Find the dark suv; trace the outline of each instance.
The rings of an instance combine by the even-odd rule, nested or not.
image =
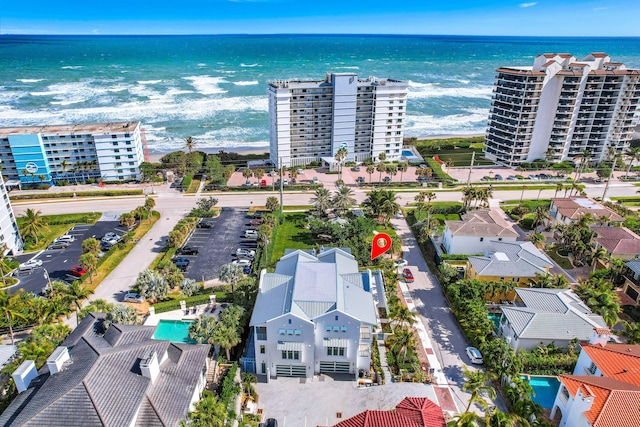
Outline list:
[[[198,255],[200,250],[196,248],[191,246],[182,246],[184,247],[178,249],[175,253],[182,255]]]
[[[182,271],[186,271],[190,263],[190,260],[186,258],[182,257],[173,257],[172,262]]]

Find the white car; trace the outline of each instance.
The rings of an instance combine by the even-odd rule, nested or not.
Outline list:
[[[258,232],[255,230],[246,230],[244,236],[246,238],[256,238],[256,240],[258,236]]]
[[[233,261],[232,260],[232,264],[239,265],[243,267],[247,266],[251,266],[251,260],[247,259],[238,259]]]
[[[483,364],[483,357],[481,353],[477,348],[470,346],[465,348],[466,352],[466,353],[470,360],[472,364]]]
[[[394,267],[397,268],[403,268],[407,266],[408,265],[408,261],[405,259],[401,259],[399,260],[394,262]]]
[[[115,240],[116,244],[120,239],[120,236],[117,234],[113,232],[108,232],[103,236],[101,240],[104,242],[110,242]]]
[[[71,243],[75,242],[75,237],[67,234],[68,235],[63,235],[56,239],[56,241],[63,242],[67,242]]]
[[[255,256],[255,252],[254,250],[239,248],[236,251],[236,256],[240,256],[253,257]]]
[[[30,269],[42,266],[43,262],[42,260],[36,259],[32,259],[18,265],[20,266],[18,267],[23,270],[26,269]]]

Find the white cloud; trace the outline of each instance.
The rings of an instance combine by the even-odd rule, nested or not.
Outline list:
[[[537,2],[530,2],[528,3],[521,3],[519,6],[522,8],[528,8],[537,5]]]

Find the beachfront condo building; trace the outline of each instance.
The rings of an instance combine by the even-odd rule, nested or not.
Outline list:
[[[610,57],[604,53],[591,53],[580,61],[570,54],[546,54],[537,56],[532,66],[501,67],[497,70],[485,142],[485,154],[486,158],[508,166],[515,166],[538,159],[545,159],[555,163],[567,160],[576,161],[587,158],[589,162],[596,163],[606,159],[608,155],[621,152],[628,146],[637,122],[637,112],[640,95],[640,70],[626,68],[624,64],[611,61]]]
[[[381,153],[385,153],[387,160],[399,160],[401,156],[405,121],[408,84],[402,81],[370,77],[361,80],[355,73],[329,73],[323,81],[275,81],[269,83],[270,151],[271,160],[275,165],[287,167],[305,165],[315,161],[332,165],[337,151],[343,147],[347,149],[347,161],[361,162],[368,158],[377,161]]]
[[[16,127],[0,128],[0,160],[2,164],[2,172],[9,186],[18,185],[55,184],[60,181],[77,182],[100,178],[105,181],[127,181],[140,179],[140,165],[144,160],[143,139],[139,121],[115,123]]]
[[[0,256],[8,254],[16,255],[22,252],[23,248],[23,242],[19,231],[14,213],[7,192],[2,174],[0,174],[0,195],[2,198],[2,202],[0,202],[0,245],[4,245],[4,253],[1,253]]]

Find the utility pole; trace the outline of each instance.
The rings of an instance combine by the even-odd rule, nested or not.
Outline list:
[[[280,176],[280,189],[279,187],[280,195],[280,212],[282,215],[283,211],[283,173],[282,158],[279,158],[279,162],[280,170],[279,168]]]
[[[613,165],[606,183],[604,191],[602,196],[602,200],[604,203],[609,186],[614,171],[616,166],[617,161],[617,157],[615,157],[614,160]]]
[[[472,157],[470,165],[469,173],[468,175],[467,186],[469,186],[472,173],[473,166],[475,158],[475,151],[472,151]]]

